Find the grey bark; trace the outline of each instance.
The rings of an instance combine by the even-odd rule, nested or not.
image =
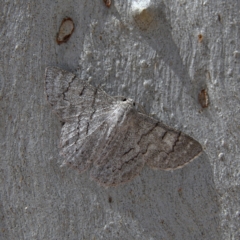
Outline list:
[[[240,135],[239,128],[240,49],[239,44],[240,2],[232,0],[224,2],[220,1],[192,1],[188,0],[170,1],[112,1],[110,8],[106,7],[103,1],[12,1],[2,0],[0,4],[2,12],[0,23],[1,36],[0,41],[0,161],[1,200],[0,207],[0,239],[179,239],[240,239],[240,234],[239,139]],[[114,188],[104,188],[90,180],[88,172],[80,175],[75,171],[60,168],[61,161],[58,146],[61,127],[59,119],[53,114],[44,94],[44,71],[48,65],[59,67],[72,72],[96,86],[100,85],[109,94],[129,97],[140,103],[148,114],[168,125],[186,133],[201,143],[206,153],[183,168],[170,172],[152,170],[145,167],[141,174],[132,181]],[[56,44],[56,35],[64,17],[73,18],[75,30],[67,43]],[[198,101],[198,95],[203,88],[207,90],[210,103],[207,108],[202,108]]]

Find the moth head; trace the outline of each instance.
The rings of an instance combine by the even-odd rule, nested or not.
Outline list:
[[[128,98],[124,97],[119,97],[118,100],[122,102],[124,104],[128,105],[132,107],[135,107],[136,105],[136,104],[133,99]]]

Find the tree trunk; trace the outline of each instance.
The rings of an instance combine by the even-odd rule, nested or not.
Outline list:
[[[240,239],[239,171],[240,167],[239,147],[240,131],[239,93],[240,85],[240,49],[239,45],[240,1],[192,1],[188,0],[170,1],[145,0],[121,1],[67,1],[12,1],[2,0],[0,6],[2,10],[0,47],[1,51],[0,78],[0,147],[1,169],[0,239],[130,239],[195,239]],[[203,147],[205,153],[181,169],[170,171],[153,170],[145,166],[139,176],[127,183],[116,187],[103,188],[89,177],[89,170],[80,175],[77,171],[60,167],[63,160],[59,153],[59,146],[61,123],[48,104],[44,91],[44,71],[47,66],[56,66],[74,73],[82,79],[88,81],[93,85],[102,87],[109,95],[130,97],[139,103],[149,115],[169,126],[184,132],[198,141]],[[75,30],[62,42],[56,39],[62,20],[67,17],[72,18]]]

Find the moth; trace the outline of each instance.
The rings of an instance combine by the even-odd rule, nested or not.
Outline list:
[[[179,131],[177,131],[150,117],[138,111],[134,101],[131,99],[108,96],[101,88],[92,86],[85,81],[78,78],[72,73],[53,67],[46,68],[45,88],[47,99],[54,111],[63,123],[60,140],[60,154],[63,156],[64,160],[61,166],[68,166],[79,171],[81,173],[89,169],[91,177],[103,186],[115,186],[129,181],[140,174],[142,169],[145,164],[154,169],[170,170],[182,167],[200,155],[202,151],[201,145],[195,140],[189,136]]]

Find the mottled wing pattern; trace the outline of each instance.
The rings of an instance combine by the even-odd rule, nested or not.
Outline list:
[[[189,136],[170,128],[155,120],[141,113],[133,111],[124,122],[115,129],[104,148],[101,148],[101,151],[96,159],[93,163],[93,167],[91,170],[91,176],[103,185],[112,186],[129,181],[140,173],[145,163],[152,168],[156,169],[169,170],[179,168],[190,162],[202,152],[202,148],[200,144]]]
[[[153,129],[157,123],[155,120],[150,121],[146,123],[139,120],[136,116],[137,112],[136,111],[132,111],[125,120],[125,121],[118,125],[112,130],[110,135],[107,140],[104,144],[99,150],[98,155],[96,155],[93,162],[93,166],[90,173],[92,178],[96,179],[100,184],[107,186],[112,186],[120,184],[128,181],[137,176],[141,171],[146,161],[145,156],[148,146],[140,143],[142,143],[142,139],[149,134]]]
[[[61,153],[65,158],[63,166],[67,164],[74,168],[76,168],[80,171],[83,171],[87,169],[91,163],[91,155],[95,147],[97,147],[100,140],[99,136],[104,138],[104,131],[106,131],[108,127],[104,121],[108,116],[108,112],[111,111],[111,104],[114,99],[108,95],[102,90],[99,88],[95,88],[84,81],[78,78],[73,74],[54,67],[50,67],[46,69],[46,92],[47,98],[56,113],[64,123],[61,133],[61,139],[60,143],[61,149]]]
[[[69,72],[66,72],[53,67],[50,67],[46,69],[45,78],[45,89],[47,97],[48,102],[50,103],[53,108],[53,111],[64,121],[66,121],[69,117],[71,109],[69,109],[70,104],[69,101],[65,100],[65,94],[68,90],[69,86],[75,77],[75,75]],[[77,112],[74,113],[77,114]],[[76,115],[75,118],[77,117]]]
[[[140,146],[147,146],[147,150],[144,155],[144,159],[149,167],[157,169],[170,170],[182,167],[193,160],[195,158],[202,152],[202,147],[197,141],[183,133],[175,130],[165,125],[160,122],[157,122],[152,130],[146,135],[144,135],[139,143]],[[144,125],[148,126],[149,122],[155,121],[155,120],[141,113],[137,113],[136,117],[140,123],[141,120],[144,129]]]
[[[45,84],[47,99],[55,111],[62,120],[64,122],[77,119],[82,115],[91,117],[91,115],[96,114],[100,112],[107,111],[114,99],[105,93],[102,89],[94,87],[90,85],[85,81],[75,77],[75,75],[69,72],[60,69],[55,67],[48,67],[46,70],[46,77]]]

